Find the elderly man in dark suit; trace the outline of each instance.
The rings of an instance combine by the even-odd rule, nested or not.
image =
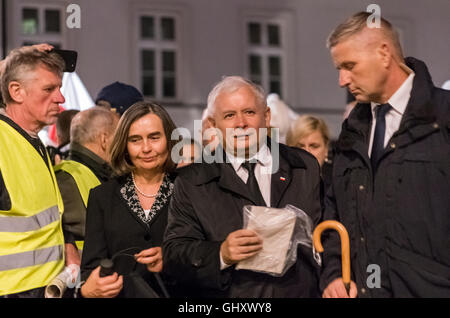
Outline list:
[[[313,257],[311,249],[298,247],[297,261],[281,278],[246,270],[236,270],[235,265],[240,261],[254,256],[261,250],[263,242],[255,232],[243,228],[243,206],[248,205],[267,206],[275,208],[284,207],[288,204],[298,207],[308,214],[315,226],[321,219],[320,189],[321,185],[318,161],[305,151],[288,147],[267,138],[261,129],[269,127],[270,111],[265,102],[265,95],[260,87],[240,77],[233,76],[225,78],[214,87],[208,98],[209,120],[219,133],[221,144],[216,150],[214,163],[203,162],[180,169],[169,210],[169,218],[163,245],[163,257],[167,271],[187,287],[185,296],[210,297],[318,297],[318,266]]]

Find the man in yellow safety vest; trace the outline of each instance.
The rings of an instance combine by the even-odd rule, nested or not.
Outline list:
[[[61,222],[61,216],[63,212],[63,203],[46,149],[38,137],[38,132],[44,127],[55,123],[60,110],[59,105],[66,101],[60,91],[62,76],[65,67],[63,59],[55,53],[28,47],[11,51],[1,66],[1,91],[5,106],[0,111],[0,280],[0,297],[44,297],[44,288],[64,267],[64,239]]]
[[[71,122],[69,157],[55,167],[55,172],[64,204],[63,225],[66,241],[66,256],[70,264],[80,265],[81,260],[78,250],[82,250],[85,232],[86,209],[90,190],[103,182],[107,181],[112,175],[112,170],[109,165],[109,149],[119,118],[118,114],[105,108],[97,106],[76,114]]]

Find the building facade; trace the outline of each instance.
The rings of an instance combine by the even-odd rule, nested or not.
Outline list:
[[[325,44],[327,36],[336,25],[355,12],[364,11],[373,1],[348,0],[344,1],[319,0],[88,0],[2,0],[1,15],[2,52],[27,44],[46,42],[61,48],[78,51],[77,73],[94,99],[101,88],[117,80],[136,86],[148,99],[158,101],[168,109],[178,126],[194,131],[194,119],[200,119],[209,90],[225,75],[242,75],[262,85],[268,93],[278,93],[287,104],[299,114],[312,114],[326,119],[334,139],[339,133],[346,101],[346,91],[338,86],[338,77]],[[378,0],[382,15],[398,27],[405,54],[415,56],[427,62],[436,85],[440,85],[450,78],[450,69],[447,55],[450,50],[448,36],[450,29],[450,0],[436,0],[429,2],[418,0],[384,1]]]

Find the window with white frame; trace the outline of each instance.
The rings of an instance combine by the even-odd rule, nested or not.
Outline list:
[[[20,7],[20,18],[19,37],[22,45],[30,45],[38,43],[48,43],[57,48],[62,48],[64,40],[63,13],[63,6],[40,4],[25,4]]]
[[[153,13],[151,14],[141,14],[139,17],[139,54],[140,82],[141,90],[144,96],[153,98],[157,100],[174,100],[178,98],[178,87],[177,83],[179,51],[179,38],[177,30],[177,16],[161,13]]]
[[[283,97],[284,87],[283,79],[284,75],[284,51],[282,37],[282,24],[270,20],[252,19],[247,21],[246,25],[247,57],[247,73],[250,80],[260,85],[269,93],[276,93]]]

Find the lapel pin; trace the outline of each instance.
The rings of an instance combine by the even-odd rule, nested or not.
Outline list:
[[[284,177],[280,177],[281,182],[282,181],[286,181],[286,178]]]

